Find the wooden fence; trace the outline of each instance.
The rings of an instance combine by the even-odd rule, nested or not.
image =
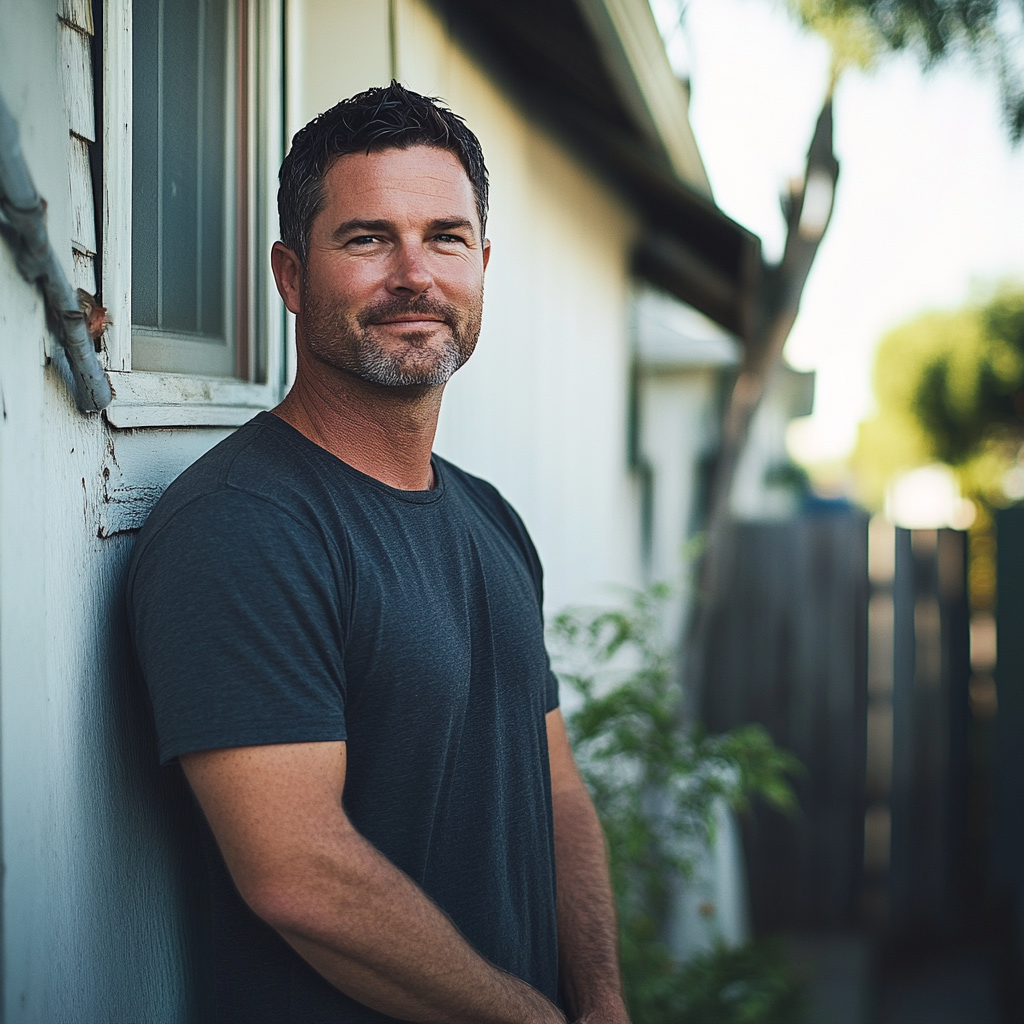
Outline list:
[[[762,722],[776,741],[799,757],[807,772],[796,782],[801,811],[791,819],[759,807],[746,819],[744,829],[753,922],[757,932],[796,927],[843,926],[856,916],[862,880],[865,797],[867,614],[867,519],[858,511],[842,510],[775,524],[735,524],[719,597],[711,611],[699,709],[707,728],[718,732],[746,722]]]

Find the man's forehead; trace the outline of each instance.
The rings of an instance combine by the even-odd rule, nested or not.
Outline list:
[[[440,200],[447,202],[460,201],[475,208],[475,200],[470,180],[457,156],[451,151],[418,145],[404,149],[390,148],[378,151],[346,154],[337,158],[325,175],[325,205],[334,206],[365,202],[379,203]]]

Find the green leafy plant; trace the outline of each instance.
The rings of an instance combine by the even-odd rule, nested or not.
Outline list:
[[[709,735],[699,726],[683,725],[683,692],[673,670],[671,647],[662,637],[663,610],[671,591],[664,584],[630,594],[625,609],[569,610],[554,618],[551,631],[560,677],[582,700],[565,718],[580,768],[606,832],[620,923],[624,985],[634,1024],[678,1024],[691,1020],[783,1024],[794,1019],[800,991],[774,947],[755,944],[736,951],[722,947],[681,966],[675,963],[663,941],[667,912],[677,879],[691,877],[697,852],[714,839],[714,808],[720,799],[742,809],[755,795],[788,812],[796,808],[788,777],[801,769],[794,756],[777,748],[762,726],[748,725],[722,735]]]
[[[668,1014],[660,1017],[661,1021],[677,1024],[794,1024],[804,1019],[805,997],[801,980],[796,976],[783,946],[779,941],[765,940],[732,949],[720,946],[690,961],[679,971],[678,990],[683,996],[676,1007],[668,1006]]]

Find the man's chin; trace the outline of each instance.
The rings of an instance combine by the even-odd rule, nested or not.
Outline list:
[[[310,330],[306,346],[315,358],[369,384],[392,388],[419,388],[444,386],[468,358],[476,342],[465,352],[463,345],[446,329],[442,332],[411,332],[407,338],[381,337],[371,328],[358,337],[340,331],[328,340]]]
[[[454,353],[447,353],[440,358],[426,363],[406,360],[372,359],[361,360],[357,367],[353,368],[356,375],[366,382],[387,387],[405,387],[410,388],[440,386],[446,384],[463,363]]]

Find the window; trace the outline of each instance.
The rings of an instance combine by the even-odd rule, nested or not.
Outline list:
[[[283,0],[105,0],[104,173],[105,202],[103,288],[113,319],[105,355],[116,397],[105,417],[114,427],[238,424],[279,400],[284,378],[285,317],[275,294],[266,256],[276,221],[274,181],[283,152]]]
[[[235,199],[239,178],[245,175],[245,160],[228,128],[243,121],[244,110],[228,69],[238,58],[238,24],[230,24],[226,0],[133,0],[132,368],[187,371],[222,376],[238,376],[238,326],[229,296],[246,272],[245,253],[235,251],[235,229],[247,211],[238,211]],[[229,32],[234,41],[229,62]]]
[[[132,367],[259,380],[264,372],[253,286],[253,243],[260,235],[254,197],[261,134],[259,5],[251,0],[133,0]]]

